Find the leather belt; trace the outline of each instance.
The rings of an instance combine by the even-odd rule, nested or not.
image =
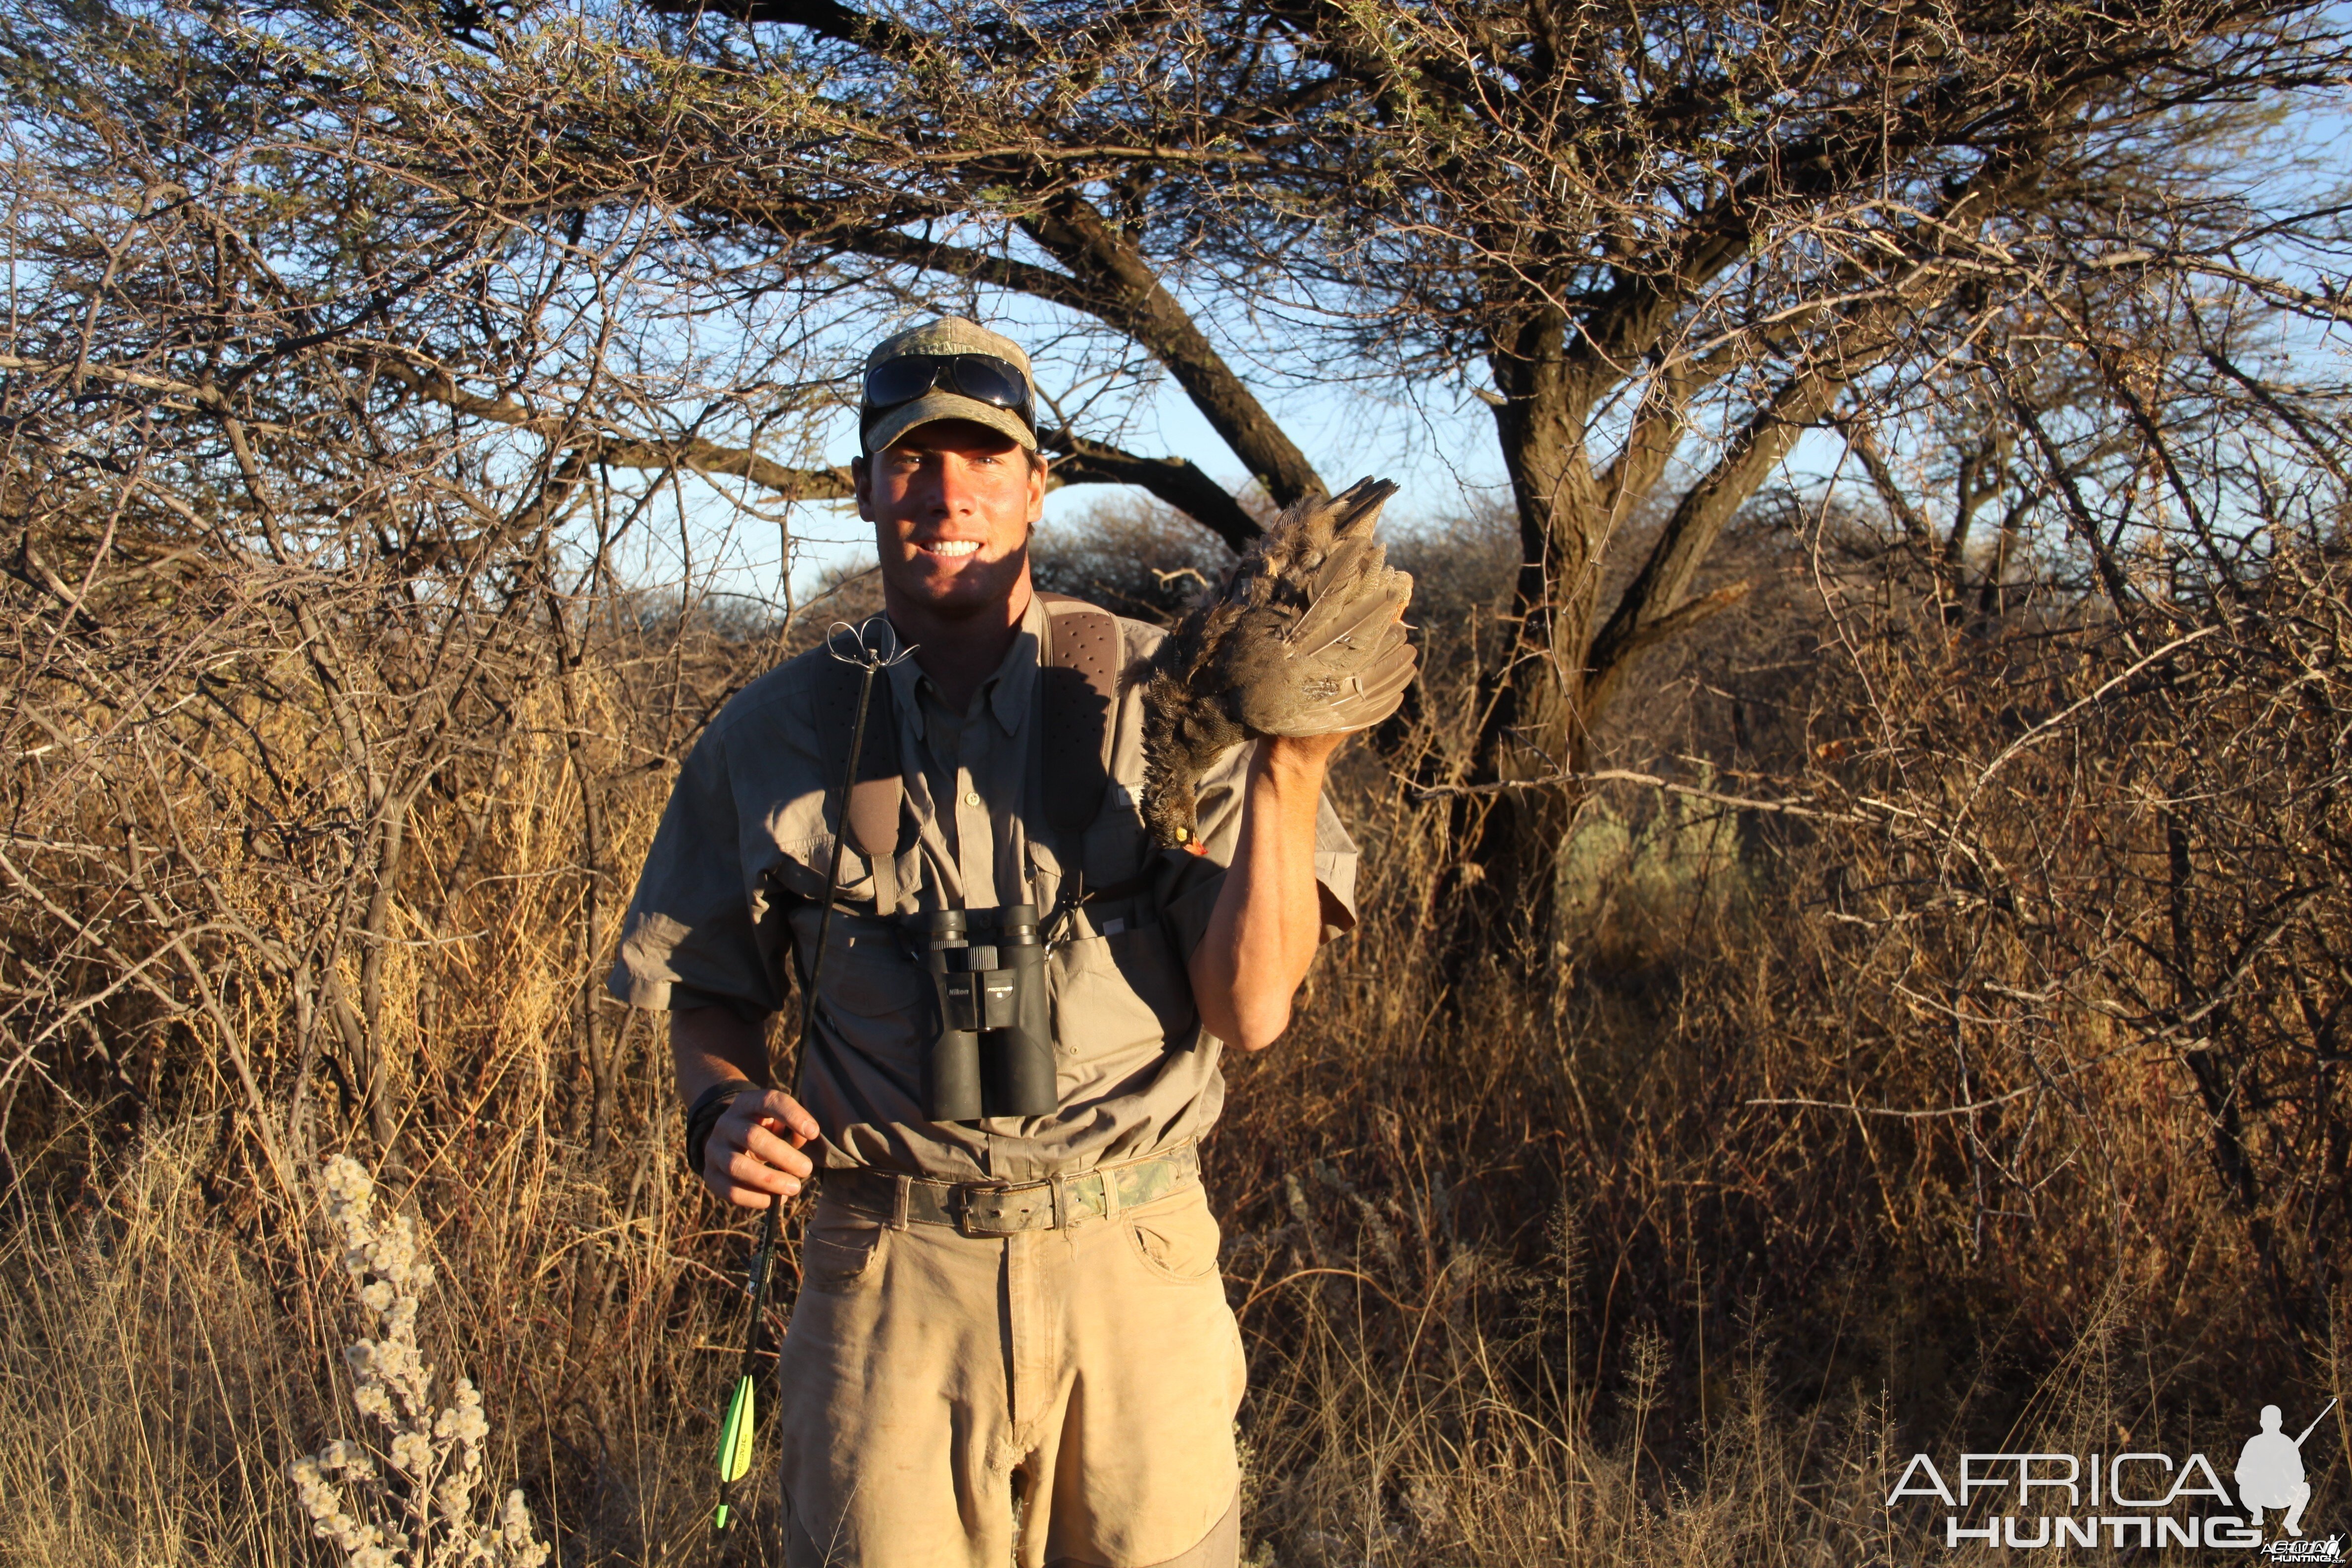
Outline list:
[[[982,1182],[950,1183],[861,1167],[825,1172],[821,1193],[859,1214],[900,1226],[912,1223],[949,1226],[968,1237],[989,1237],[1061,1228],[1078,1219],[1104,1218],[1198,1184],[1200,1165],[1196,1143],[1189,1141],[1163,1152],[1139,1160],[1020,1184]]]

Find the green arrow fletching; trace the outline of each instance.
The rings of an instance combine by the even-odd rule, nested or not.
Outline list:
[[[717,1457],[718,1470],[721,1483],[732,1483],[748,1472],[751,1465],[756,1424],[754,1378],[747,1375],[740,1378],[734,1392],[719,1436]]]

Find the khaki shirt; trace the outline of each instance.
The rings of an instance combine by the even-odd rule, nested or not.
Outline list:
[[[867,1165],[951,1179],[1024,1180],[1150,1154],[1207,1131],[1222,1109],[1221,1043],[1199,1026],[1187,973],[1236,843],[1250,747],[1238,747],[1202,779],[1198,797],[1202,855],[1152,846],[1138,811],[1143,776],[1141,680],[1133,675],[1163,634],[1121,617],[1124,660],[1106,802],[1077,842],[1057,842],[1046,820],[1036,753],[1038,648],[1045,611],[1033,600],[1011,649],[961,716],[950,711],[911,658],[891,668],[906,805],[919,831],[879,884],[896,898],[877,910],[877,880],[852,843],[842,849],[841,897],[832,926],[800,1096],[822,1127],[825,1166]],[[845,736],[828,748],[814,732],[818,648],[762,675],[727,703],[686,759],[641,875],[609,985],[619,999],[651,1009],[724,1005],[754,1020],[782,1008],[787,934],[804,974],[815,942],[832,842],[826,754],[845,755]],[[922,1061],[937,1020],[932,980],[891,917],[947,908],[982,909],[1025,901],[1050,912],[1071,867],[1094,889],[1144,883],[1132,897],[1085,903],[1045,963],[1058,1060],[1059,1110],[1050,1116],[940,1125],[922,1116]],[[1328,938],[1353,926],[1357,851],[1326,796],[1318,813],[1315,858]]]

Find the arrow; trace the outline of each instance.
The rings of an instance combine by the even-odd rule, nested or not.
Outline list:
[[[731,1492],[733,1484],[750,1471],[756,1429],[756,1363],[759,1325],[764,1312],[774,1243],[779,1225],[780,1206],[772,1201],[763,1216],[761,1237],[751,1262],[751,1328],[748,1334],[742,1367],[722,1423],[716,1457],[721,1494],[713,1520],[715,1530],[723,1536],[731,1523]]]
[[[878,616],[856,627],[835,622],[825,644],[832,658],[859,667],[861,675],[845,771],[834,806],[835,831],[828,870],[828,889],[803,992],[800,1041],[803,1066],[812,1045],[817,984],[828,944],[830,922],[838,899],[848,795],[857,775],[874,679],[879,671],[912,655],[913,647],[898,647],[894,628]],[[771,1194],[749,1270],[751,1306],[741,1369],[721,1425],[716,1459],[720,1491],[712,1523],[721,1556],[734,1519],[732,1488],[751,1468],[757,1424],[756,1394],[758,1348],[779,1231],[781,1202]],[[880,620],[888,651],[876,648],[866,641],[866,630]],[[844,632],[852,637],[857,652],[845,654],[837,641]]]

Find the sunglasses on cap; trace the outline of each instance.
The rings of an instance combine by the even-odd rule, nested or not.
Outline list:
[[[914,353],[892,358],[872,367],[865,374],[860,424],[868,429],[877,418],[937,389],[945,390],[1017,415],[1034,431],[1035,427],[1033,396],[1027,379],[1016,364],[998,356],[975,353],[941,354]]]

